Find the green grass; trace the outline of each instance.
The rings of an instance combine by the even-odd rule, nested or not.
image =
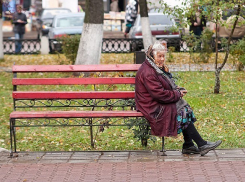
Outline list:
[[[6,55],[4,56],[4,60],[0,60],[0,66],[7,67],[11,67],[15,64],[16,65],[52,65],[67,64],[71,64],[71,60],[70,62],[63,54],[55,54],[51,55]],[[112,53],[102,53],[100,63],[103,64],[130,64],[134,63],[134,54],[132,53],[124,53],[120,54]],[[194,63],[203,64],[199,53],[193,53],[192,58],[190,58],[190,54],[186,52],[187,53],[172,53],[172,59],[169,58],[169,53],[167,56],[167,60],[166,64],[189,64]],[[224,62],[223,61],[226,53],[220,52],[218,56],[218,63]],[[236,63],[238,59],[234,57],[230,55],[227,61],[227,63]],[[215,53],[212,53],[211,55],[208,63],[214,63],[215,61]]]
[[[213,94],[214,80],[215,76],[213,72],[180,72],[176,73],[179,78],[177,83],[187,89],[188,93],[185,98],[192,107],[197,118],[196,126],[204,139],[212,141],[221,139],[223,142],[220,148],[245,148],[245,95],[244,91],[245,85],[245,72],[221,72],[221,85],[220,94]],[[99,128],[95,127],[93,130],[96,135],[95,142],[95,148],[91,148],[90,143],[90,135],[88,127],[44,127],[40,128],[16,128],[18,150],[29,151],[70,151],[93,150],[153,150],[161,148],[161,141],[158,137],[156,142],[148,141],[147,149],[141,146],[141,142],[133,137],[133,131],[123,127],[113,127],[105,128],[105,132],[97,132]],[[11,94],[12,90],[11,80],[13,74],[2,72],[0,74],[0,130],[0,147],[10,149],[9,128],[9,115],[13,110],[13,102]],[[23,56],[19,58],[16,55],[15,59],[18,64],[22,63],[27,60],[26,64],[37,64],[38,58],[41,64],[59,64],[60,60],[56,59],[42,59],[43,56]],[[181,149],[183,141],[182,134],[175,138],[166,138],[166,149]],[[72,74],[62,74],[58,73],[49,75],[37,74],[29,74],[17,75],[23,77],[47,77],[51,75],[54,77],[72,77]],[[132,63],[132,60],[127,60],[127,57],[118,55],[120,59],[112,59],[103,62],[103,64],[124,63]],[[69,90],[72,88],[65,85],[61,87],[54,87],[44,88],[47,90]],[[0,63],[3,67],[13,64],[8,62],[10,58],[6,55],[5,62]],[[91,89],[91,87],[74,86],[73,90]],[[125,87],[124,90],[132,90],[134,87]],[[27,90],[31,87],[22,87],[22,90]],[[122,86],[110,88],[115,90],[122,87]],[[35,89],[41,89],[38,85]],[[31,58],[35,59],[32,63]]]
[[[245,93],[243,92],[245,87],[245,76],[244,72],[221,72],[221,94],[213,94],[214,77],[214,73],[210,72],[182,72],[178,74],[179,79],[178,84],[185,87],[188,91],[186,99],[192,107],[198,120],[196,125],[204,139],[213,141],[220,139],[224,142],[219,148],[245,148]],[[140,150],[145,149],[140,142],[133,138],[133,132],[125,127],[115,127],[105,128],[104,132],[97,132],[97,127],[94,127],[94,133],[97,133],[95,148],[91,148],[90,143],[89,127],[59,127],[47,128],[43,127],[41,128],[17,128],[17,135],[18,149],[26,151],[36,151],[41,150],[48,151],[55,150],[60,151],[97,150]],[[9,131],[9,115],[13,108],[11,94],[12,88],[11,84],[12,73],[0,72],[0,94],[1,104],[0,119],[1,123],[0,128],[0,147],[6,148],[10,148]],[[180,135],[176,138],[166,138],[166,149],[180,149],[184,138]],[[149,141],[147,149],[160,149],[162,144],[159,137],[156,142]],[[69,86],[67,88],[63,90],[69,90]]]

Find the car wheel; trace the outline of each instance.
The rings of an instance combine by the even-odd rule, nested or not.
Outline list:
[[[138,45],[134,42],[130,44],[130,52],[134,52],[137,51],[138,47]]]
[[[175,45],[175,52],[180,52],[181,47],[179,46],[181,45],[177,45],[176,47]]]
[[[42,35],[42,32],[40,31],[38,31],[37,39],[41,39]]]

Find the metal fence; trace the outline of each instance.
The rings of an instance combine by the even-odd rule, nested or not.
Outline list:
[[[41,43],[40,39],[24,39],[20,40],[10,39],[3,39],[3,48],[4,54],[36,54],[40,53],[41,47]],[[23,43],[22,44],[22,48],[20,53],[19,51],[18,53],[14,50],[16,50],[16,46],[15,45],[19,42]]]
[[[143,39],[113,38],[103,38],[102,47],[102,53],[134,53],[135,51],[139,51],[143,49],[144,49],[143,43]],[[203,44],[200,40],[200,49],[193,47],[193,42],[188,41],[190,42],[184,40],[180,38],[168,38],[163,40],[167,41],[168,48],[171,47],[175,48],[171,50],[175,52],[187,52],[192,51],[197,52],[201,50],[203,45]],[[18,54],[36,54],[40,53],[41,49],[41,43],[40,39],[24,39],[19,41],[23,42],[22,43],[22,49],[20,53]],[[7,54],[16,54],[15,51],[15,44],[17,41],[13,39],[4,39],[3,43],[4,45],[4,53]],[[53,53],[62,52],[62,46],[61,42],[55,39],[49,39],[49,47],[50,53]],[[215,50],[215,40],[214,38],[208,42],[209,48],[211,48],[211,52]],[[218,48],[220,52],[225,51],[225,44],[221,43],[221,39],[219,39],[219,46]],[[240,38],[233,38],[231,43],[233,44],[237,42]]]
[[[143,39],[138,39],[118,38],[103,38],[102,45],[102,53],[134,53],[135,51],[139,51],[143,49],[144,48],[143,43]],[[175,51],[185,51],[186,48],[183,47],[183,42],[180,38],[178,39],[168,38],[170,39],[163,39],[166,40],[168,43],[168,47],[170,47],[170,46],[175,48]],[[62,48],[61,42],[60,42],[55,39],[49,39],[50,51],[51,53],[60,52],[61,52]]]

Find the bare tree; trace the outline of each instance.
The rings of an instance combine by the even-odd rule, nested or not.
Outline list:
[[[2,10],[3,0],[0,0],[0,28],[1,26],[0,31],[0,59],[3,59],[4,58],[3,47],[3,33],[2,29],[3,25],[2,13],[3,9]]]
[[[75,64],[77,65],[88,64],[99,64],[100,62],[101,50],[103,34],[103,21],[104,17],[103,0],[86,0],[86,4],[85,17],[82,34],[80,41],[79,46],[78,52]]]
[[[215,55],[216,53],[214,66],[215,68],[215,78],[214,93],[219,93],[220,91],[220,73],[223,68],[227,62],[229,54],[230,54],[230,47],[232,38],[237,25],[239,24],[243,24],[244,26],[245,22],[243,21],[244,22],[239,21],[241,12],[241,8],[244,4],[244,0],[183,0],[182,5],[185,5],[185,7],[175,7],[171,8],[165,3],[161,3],[162,9],[163,7],[164,12],[176,16],[174,17],[182,18],[183,21],[183,13],[185,15],[184,16],[189,16],[188,13],[184,13],[190,11],[188,12],[196,11],[196,7],[205,7],[205,11],[202,11],[202,15],[200,16],[204,15],[210,22],[214,23],[215,27],[215,34],[214,38],[215,42]],[[218,43],[220,42],[219,38],[218,29],[219,26],[224,26],[224,24],[226,24],[222,19],[222,13],[228,10],[232,10],[236,9],[236,13],[233,17],[232,25],[228,26],[231,31],[230,31],[228,39],[226,43],[225,52],[225,57],[222,63],[218,67]]]
[[[147,3],[146,0],[139,0],[140,9],[141,23],[143,39],[144,48],[147,49],[149,46],[153,44],[153,42],[150,26],[149,20],[148,13]]]
[[[225,57],[221,65],[219,67],[218,64],[218,34],[217,36],[218,28],[217,23],[216,24],[216,28],[215,26],[216,32],[216,41],[215,39],[216,45],[216,49],[215,66],[215,80],[214,93],[216,93],[216,94],[220,92],[220,73],[223,68],[227,62],[230,51],[230,47],[233,34],[238,22],[238,19],[240,14],[241,8],[241,4],[238,4],[238,6],[234,20],[234,21],[231,32],[230,33],[227,44],[225,55]],[[217,0],[217,7],[219,4],[219,0]],[[216,21],[216,22],[218,22],[217,18]]]

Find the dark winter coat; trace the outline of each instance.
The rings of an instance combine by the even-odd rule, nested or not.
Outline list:
[[[136,75],[135,86],[135,95],[136,109],[141,112],[148,121],[150,123],[152,135],[163,137],[161,136],[177,136],[177,124],[176,120],[177,114],[176,102],[180,100],[181,98],[180,92],[176,90],[172,90],[172,88],[169,81],[160,74],[157,73],[147,60],[141,65]]]
[[[25,26],[27,23],[27,19],[25,14],[23,13],[15,13],[13,17],[13,21],[14,27],[13,29],[14,33],[18,33],[23,34],[25,33]],[[18,20],[20,20],[24,21],[24,23],[20,23],[16,21]]]
[[[193,15],[189,17],[188,18],[191,24],[189,30],[189,31],[194,33],[195,35],[200,36],[202,33],[204,27],[206,27],[206,19],[204,15],[202,15],[200,21],[200,25],[196,26],[194,26],[194,22],[197,22],[197,15],[193,16]]]

